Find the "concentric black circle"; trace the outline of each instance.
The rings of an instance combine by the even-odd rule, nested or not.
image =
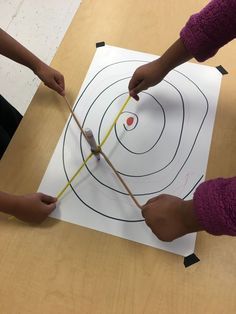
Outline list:
[[[200,132],[208,112],[208,102],[207,98],[200,88],[188,77],[179,71],[174,70],[172,76],[177,78],[180,76],[201,100],[203,109],[190,146],[187,147],[185,155],[181,151],[184,140],[188,135],[184,135],[186,120],[186,106],[188,106],[180,87],[175,85],[168,77],[161,83],[163,87],[174,100],[178,104],[174,110],[179,110],[179,115],[180,119],[176,123],[177,128],[172,136],[176,139],[174,147],[171,147],[169,155],[164,158],[160,166],[154,169],[149,165],[145,168],[132,170],[122,169],[122,164],[116,163],[117,171],[123,176],[125,180],[135,180],[138,182],[145,179],[154,178],[165,171],[174,164],[176,164],[176,155],[181,154],[185,156],[175,167],[175,172],[171,173],[169,180],[162,187],[155,190],[145,186],[143,191],[134,191],[134,196],[143,198],[144,196],[153,197],[161,193],[166,193],[167,188],[171,186],[181,173],[190,158],[197,141]],[[77,101],[74,110],[84,101],[85,94],[87,98],[91,92],[91,101],[81,121],[83,127],[85,127],[91,116],[97,114],[97,109],[99,105],[104,104],[100,116],[96,117],[97,125],[93,131],[97,132],[95,135],[99,144],[100,144],[107,130],[106,126],[112,123],[111,114],[112,110],[117,102],[122,103],[128,97],[127,86],[132,74],[132,69],[127,76],[127,65],[132,65],[131,69],[137,67],[146,62],[139,60],[127,60],[111,64],[103,68],[95,74],[86,86]],[[150,126],[153,136],[148,136],[147,145],[138,149],[133,145],[132,136],[136,136],[148,130],[149,125],[142,124],[142,111],[139,115],[135,110],[125,109],[116,124],[114,130],[110,136],[110,141],[115,142],[119,150],[119,154],[133,159],[135,164],[137,158],[146,158],[147,154],[151,154],[155,155],[156,151],[164,144],[160,142],[168,138],[168,134],[166,130],[169,122],[174,120],[170,117],[173,108],[167,108],[163,99],[159,99],[157,94],[153,95],[151,88],[148,92],[143,92],[141,98],[146,97],[146,103],[150,104],[152,113],[158,120],[158,125],[154,124]],[[71,188],[74,193],[82,203],[95,212],[112,219],[129,222],[139,222],[143,221],[141,213],[135,213],[133,218],[122,217],[118,215],[109,214],[109,210],[100,209],[98,204],[93,204],[92,199],[88,200],[81,196],[79,191],[72,182]],[[87,163],[86,169],[89,174],[91,179],[105,188],[114,192],[127,196],[123,190],[107,184],[105,180],[97,177]],[[65,175],[68,181],[71,175],[68,174],[66,154],[65,154],[67,143],[68,130],[72,121],[70,117],[64,134],[62,154],[63,164]],[[124,77],[113,77],[109,79],[109,84],[104,86],[105,82],[101,83],[101,77],[117,72],[115,70],[125,65]],[[130,114],[136,118],[135,124],[132,128],[127,129],[122,118],[126,114]],[[79,145],[83,162],[87,156],[84,150],[85,141],[80,134]],[[204,176],[202,175],[196,179],[183,197],[186,198],[194,189]],[[129,136],[131,140],[125,141]],[[124,91],[116,93],[116,90]],[[114,95],[110,99],[108,95]],[[106,151],[106,143],[103,150]],[[111,156],[111,161],[113,161],[113,156]],[[103,104],[106,99],[107,103]],[[139,128],[141,125],[141,132]],[[122,137],[123,134],[127,135]]]

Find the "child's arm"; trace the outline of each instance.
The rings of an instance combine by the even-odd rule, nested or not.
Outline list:
[[[23,221],[33,223],[40,223],[47,218],[50,213],[56,208],[56,203],[57,199],[53,197],[40,193],[36,193],[20,196],[10,194],[2,192],[0,192],[0,211],[15,217]]]
[[[142,214],[145,219],[146,224],[150,227],[153,233],[162,241],[171,241],[182,236],[186,234],[203,230],[203,227],[199,223],[193,208],[193,200],[186,201],[174,196],[163,194],[149,200],[143,207]]]
[[[129,84],[129,91],[131,96],[137,100],[139,100],[138,93],[160,82],[170,70],[194,57],[198,61],[203,61],[213,56],[218,50],[221,47],[236,37],[236,0],[227,1],[217,0],[212,0],[205,8],[195,15],[192,15],[187,23],[180,33],[180,37],[159,59],[138,68],[135,72]]]
[[[193,56],[197,61],[204,61],[215,55],[219,49],[232,40],[236,37],[236,0],[213,0],[208,3],[200,12],[191,16],[185,26],[180,32],[180,36],[186,48]]]
[[[139,100],[138,93],[149,88],[150,87],[155,85],[162,81],[162,80],[168,73],[170,71],[177,66],[191,59],[192,56],[185,47],[181,39],[178,39],[160,58],[154,61],[140,67],[135,71],[129,83],[128,89],[129,87],[130,94],[134,99]]]
[[[64,83],[64,79],[63,75],[54,69],[50,67],[43,62],[18,42],[4,31],[0,28],[0,54],[1,54],[11,59],[16,62],[21,64],[31,69],[44,83],[47,86],[58,92],[59,94],[64,95],[64,90],[65,88]]]
[[[188,233],[204,230],[215,235],[227,235],[236,236],[236,177],[228,179],[223,179],[221,178],[204,182],[196,189],[193,200],[185,201],[172,195],[161,195],[148,201],[143,207],[142,213],[147,224],[158,238],[163,241],[171,241]]]

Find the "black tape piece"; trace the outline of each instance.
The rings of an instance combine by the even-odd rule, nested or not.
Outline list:
[[[98,48],[104,46],[105,46],[105,42],[97,42],[96,44],[96,48]]]
[[[187,267],[188,267],[200,261],[200,260],[194,253],[184,258],[184,266]]]
[[[228,74],[228,73],[222,65],[220,65],[216,67],[222,75],[224,75]]]

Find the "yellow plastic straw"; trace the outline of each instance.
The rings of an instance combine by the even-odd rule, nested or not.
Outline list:
[[[116,117],[110,128],[102,141],[100,146],[102,147],[108,138],[114,126],[118,120],[121,114],[127,105],[129,101],[131,98],[131,96],[128,96],[128,97],[121,108]]]
[[[77,175],[78,175],[85,165],[93,155],[93,153],[91,153],[85,160],[80,167],[73,176],[68,182],[64,188],[58,193],[57,198],[59,199],[70,185]]]
[[[121,108],[117,115],[108,131],[105,136],[101,143],[100,147],[102,147],[105,143],[109,136],[114,126],[118,120],[121,114],[127,105],[129,101],[131,98],[131,96],[129,95],[124,103]],[[59,199],[70,185],[72,182],[77,176],[81,171],[85,165],[93,155],[93,153],[91,153],[85,160],[80,167],[73,176],[68,182],[64,188],[58,193],[57,198]]]

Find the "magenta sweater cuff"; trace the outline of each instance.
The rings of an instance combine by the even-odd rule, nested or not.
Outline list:
[[[208,232],[214,235],[227,235],[236,236],[236,177],[227,179],[219,178],[214,180],[210,180],[203,183],[197,188],[194,194],[193,202],[194,206],[194,210],[197,218],[202,227]]]
[[[197,14],[192,15],[180,33],[180,37],[182,40],[186,48],[197,61],[204,61],[209,58],[215,55],[218,49],[236,37],[236,0],[213,0]]]

